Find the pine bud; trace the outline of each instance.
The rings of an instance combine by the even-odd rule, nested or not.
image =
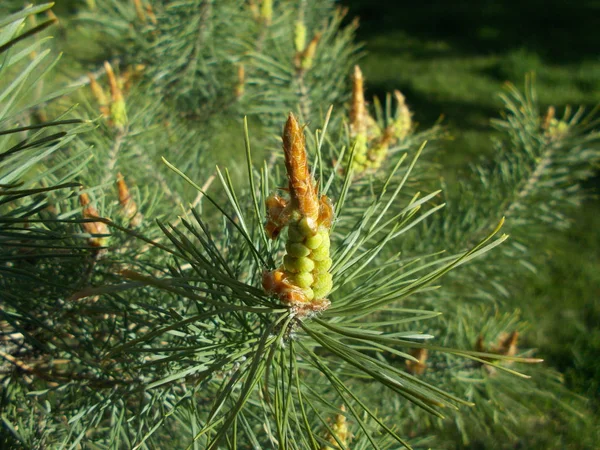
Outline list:
[[[150,21],[153,25],[157,25],[158,23],[158,21],[153,9],[151,5],[149,3],[145,8],[147,17],[148,17]]]
[[[111,99],[110,108],[109,107],[111,121],[116,128],[121,129],[127,125],[127,117],[125,100],[124,100],[121,88],[119,86],[112,67],[108,61],[105,61],[104,65],[107,75],[109,83],[111,95]]]
[[[143,217],[141,213],[139,213],[137,205],[131,196],[127,185],[120,171],[117,175],[117,185],[119,202],[123,216],[129,221],[129,227],[135,228],[141,224]]]
[[[260,12],[259,7],[256,1],[257,0],[250,0],[248,2],[249,4],[249,8],[251,12],[254,19],[258,21],[260,18]]]
[[[317,47],[321,37],[321,33],[317,32],[307,46],[302,55],[301,66],[301,70],[309,70],[312,66],[314,61],[314,57],[316,53]]]
[[[337,414],[335,417],[335,422],[331,425],[331,429],[335,437],[329,432],[328,441],[333,448],[346,450],[352,439],[352,434],[349,429],[346,418],[344,414]],[[343,404],[340,408],[342,412],[346,412],[346,408]],[[323,446],[321,450],[325,450],[330,448],[330,446]],[[341,448],[339,443],[343,446]]]
[[[518,349],[517,344],[519,335],[519,331],[514,331],[508,335],[501,336],[497,345],[492,351],[499,354],[507,356],[515,356]]]
[[[506,356],[515,356],[518,350],[517,344],[519,335],[519,331],[514,331],[508,335],[504,333],[500,336],[497,344],[491,347],[490,351],[488,352]],[[484,343],[483,336],[480,335],[475,345],[476,352],[487,352],[486,347]],[[486,365],[485,369],[490,376],[494,376],[498,371],[492,366]],[[487,361],[494,361],[494,357],[488,357],[486,358],[481,358]],[[504,364],[510,364],[510,361],[505,361]]]
[[[63,27],[61,22],[57,15],[51,10],[47,10],[46,13],[49,19],[51,20],[60,27],[62,28]]]
[[[412,350],[411,355],[413,356],[419,361],[417,362],[410,360],[406,360],[407,370],[411,373],[417,375],[422,375],[425,371],[427,367],[426,363],[428,355],[427,349],[423,348]]]
[[[103,222],[83,222],[82,227],[86,233],[93,235],[107,235],[105,236],[93,236],[88,239],[89,245],[96,247],[102,247],[106,245],[109,233],[107,225]],[[79,197],[80,204],[83,208],[82,215],[84,219],[99,218],[100,216],[98,212],[91,204],[91,202],[87,193],[81,193]]]
[[[544,132],[545,137],[550,140],[558,140],[567,134],[569,130],[569,124],[564,120],[559,120],[555,118],[555,109],[552,105],[547,109],[547,113],[542,124],[542,128]],[[569,115],[567,106],[567,109],[565,113],[565,117]]]
[[[396,138],[400,141],[404,140],[408,135],[412,128],[412,120],[410,111],[408,107],[405,102],[405,98],[398,89],[393,92],[397,102],[397,107],[395,120],[393,126],[394,134]]]
[[[143,73],[146,69],[146,65],[142,64],[134,64],[136,65],[129,66],[122,75],[118,79],[118,85],[124,95],[126,93],[131,89],[132,84],[136,81],[140,79]]]
[[[266,199],[267,215],[267,222],[265,225],[265,230],[268,236],[272,239],[277,238],[282,229],[287,224],[287,215],[289,211],[287,207],[289,201],[277,195],[271,195]],[[295,242],[299,242],[303,239],[300,239]]]
[[[542,124],[542,128],[543,130],[547,130],[549,129],[551,124],[555,117],[555,107],[551,105],[550,107],[549,105],[547,112],[545,116]]]
[[[285,157],[285,163],[289,181],[289,189],[291,200],[291,207],[299,211],[305,221],[302,223],[311,223],[310,228],[316,230],[316,224],[318,219],[319,205],[315,184],[310,175],[307,160],[304,132],[298,123],[295,117],[290,113],[283,132],[283,146]]]
[[[90,88],[99,105],[99,108],[103,116],[104,117],[108,118],[110,114],[109,109],[109,101],[106,94],[102,88],[96,80],[92,73],[88,73],[88,77],[90,82]]]
[[[134,5],[136,13],[136,15],[140,21],[140,22],[145,23],[147,18],[141,0],[133,0]]]
[[[388,153],[389,147],[395,139],[394,132],[395,128],[392,125],[385,130],[384,134],[377,139],[370,145],[370,149],[368,151],[368,168],[371,170],[375,170],[379,169],[386,158]]]
[[[360,173],[368,168],[367,155],[367,146],[368,138],[367,134],[368,128],[368,114],[366,108],[366,104],[364,96],[364,81],[362,72],[359,66],[355,65],[352,80],[352,96],[350,114],[350,136],[353,140],[354,150],[354,157],[352,167],[356,172]],[[351,153],[347,153],[349,157]]]
[[[294,42],[296,51],[300,53],[303,52],[306,46],[307,29],[303,21],[299,20],[295,22],[294,33]]]
[[[237,99],[241,98],[243,96],[245,89],[245,67],[244,65],[240,63],[237,67],[237,83],[235,87],[235,95]]]
[[[366,105],[364,95],[364,80],[362,72],[359,66],[355,65],[352,80],[352,100],[350,114],[350,121],[351,133],[353,137],[360,135],[366,135],[367,131],[367,124],[366,117],[367,119]]]
[[[272,22],[273,12],[273,0],[262,0],[261,8],[260,10],[261,18],[264,24],[268,26],[270,26]]]
[[[281,267],[272,272],[264,272],[263,277],[263,287],[269,293],[277,295],[283,303],[300,311],[311,311],[322,310],[330,306],[326,297],[332,289],[332,276],[328,271],[332,264],[329,252],[330,244],[329,230],[332,222],[333,210],[331,203],[325,196],[318,197],[316,184],[310,175],[305,146],[304,133],[294,116],[290,114],[283,133],[283,146],[289,183],[290,200],[287,201],[276,195],[270,196],[267,200],[268,220],[265,228],[270,237],[278,235],[281,229],[288,224],[288,233],[286,245],[286,253]]]

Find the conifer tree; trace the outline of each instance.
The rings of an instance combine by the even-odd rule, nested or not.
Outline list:
[[[353,36],[356,22],[343,26],[344,14],[333,1],[287,0],[89,1],[60,25],[65,37],[49,41],[48,28],[57,21],[49,4],[0,6],[0,353],[2,377],[2,445],[6,448],[227,448],[335,449],[452,448],[482,439],[514,441],[527,421],[542,420],[552,406],[555,421],[581,426],[586,404],[561,385],[560,376],[543,365],[533,349],[521,349],[521,337],[528,331],[517,312],[503,310],[502,297],[511,295],[510,277],[534,266],[528,248],[568,225],[564,214],[585,196],[579,186],[600,157],[595,113],[540,111],[531,79],[522,93],[511,85],[504,96],[505,110],[494,125],[504,134],[489,165],[475,168],[478,186],[465,183],[445,198],[429,156],[447,132],[439,125],[421,130],[413,123],[409,100],[398,91],[369,105]],[[82,55],[72,41],[75,34],[98,53]],[[57,70],[56,49],[70,45],[71,50]],[[224,151],[232,163],[215,169]]]

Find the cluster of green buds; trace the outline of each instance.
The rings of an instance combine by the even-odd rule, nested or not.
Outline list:
[[[122,89],[123,80],[117,80],[112,67],[108,61],[104,61],[104,67],[107,75],[110,91],[110,99],[107,95],[104,90],[96,80],[95,76],[89,72],[88,75],[91,90],[99,105],[99,108],[103,116],[109,120],[110,124],[118,130],[124,129],[128,122],[125,102]]]
[[[294,58],[294,66],[298,72],[304,72],[310,69],[313,65],[317,47],[322,35],[322,32],[316,32],[311,40],[308,44],[306,43],[307,37],[307,29],[303,19],[299,18],[295,23],[294,34],[294,46],[296,52]]]
[[[549,106],[545,117],[542,122],[542,129],[546,138],[551,141],[555,141],[561,138],[566,135],[569,129],[569,125],[566,120],[566,117],[568,117],[570,112],[568,109],[565,112],[565,117],[561,121],[555,117],[556,113],[554,106]]]
[[[354,157],[352,161],[352,168],[356,174],[377,170],[385,160],[390,147],[406,139],[412,130],[412,123],[411,114],[405,102],[404,96],[397,89],[394,93],[397,105],[394,117],[387,118],[387,125],[380,124],[369,114],[366,104],[364,93],[364,78],[359,66],[355,66],[352,79],[352,98],[350,112],[350,135],[354,149]]]
[[[273,239],[279,236],[284,227],[288,228],[283,264],[273,271],[266,271],[263,275],[263,286],[266,292],[276,295],[284,304],[298,311],[318,311],[326,309],[330,303],[326,298],[332,288],[332,276],[329,271],[332,264],[330,253],[330,230],[333,218],[333,209],[330,201],[325,195],[319,196],[316,183],[310,174],[307,159],[304,132],[294,116],[290,114],[283,131],[283,143],[290,198],[286,199],[277,195],[271,195],[267,200],[268,217],[265,229],[269,237]]]

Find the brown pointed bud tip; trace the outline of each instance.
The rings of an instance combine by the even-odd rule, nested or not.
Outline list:
[[[311,42],[314,42],[316,44],[320,41],[322,36],[322,32],[318,31],[317,31],[314,36]]]
[[[131,198],[128,187],[120,171],[117,175],[117,182],[118,194],[119,202],[122,207],[126,207],[129,202]]]
[[[83,219],[100,218],[99,212],[91,205],[91,202],[87,193],[81,193],[79,197],[80,204],[83,205],[82,214]],[[103,222],[83,222],[81,225],[85,232],[94,235],[108,235],[109,233],[107,225]],[[88,241],[93,247],[101,247],[106,243],[106,239],[99,237],[90,237]]]
[[[117,176],[118,199],[122,210],[122,214],[129,220],[130,226],[135,227],[139,226],[143,218],[141,214],[138,212],[138,208],[136,203],[131,196],[127,185],[120,171]]]
[[[427,367],[426,360],[427,362],[428,354],[427,349],[422,348],[411,351],[411,355],[419,361],[417,362],[410,360],[406,360],[407,370],[411,373],[417,375],[422,375],[425,371]]]
[[[146,15],[145,15],[143,6],[141,0],[133,0],[134,5],[137,17],[143,23],[147,22],[146,21]]]
[[[398,104],[401,105],[405,104],[405,98],[403,94],[398,90],[394,90],[394,95]]]
[[[317,223],[319,212],[319,204],[315,186],[310,175],[307,159],[304,132],[300,126],[294,115],[290,113],[283,132],[283,146],[285,157],[285,162],[289,183],[289,189],[291,200],[291,208],[296,209],[312,223]]]
[[[52,10],[48,10],[47,13],[48,18],[54,22],[54,23],[59,24],[59,19],[56,15]]]
[[[360,65],[355,65],[354,68],[354,72],[353,74],[355,79],[359,79],[362,78],[363,75],[361,70],[359,66]]]
[[[360,68],[357,64],[354,68],[352,83],[352,101],[350,113],[351,127],[351,131],[354,137],[358,135],[364,135],[367,131],[367,116],[364,95],[363,75]]]
[[[149,3],[145,8],[147,16],[149,18],[153,25],[157,25],[158,21],[156,16],[151,5]]]
[[[115,102],[119,101],[123,99],[121,90],[118,85],[118,83],[111,64],[105,60],[104,65],[108,79],[111,93],[112,101]]]
[[[519,335],[519,331],[514,331],[501,341],[499,348],[499,353],[509,356],[514,356],[517,351],[517,344]]]
[[[91,202],[87,193],[82,193],[79,195],[79,199],[80,205],[84,207],[89,205]]]
[[[245,68],[244,64],[239,63],[237,67],[237,83],[235,87],[235,94],[237,98],[239,98],[243,96],[245,89]]]
[[[102,107],[108,104],[108,101],[105,92],[96,80],[95,76],[91,73],[88,73],[88,76],[92,93],[95,98],[100,106]]]
[[[554,106],[549,106],[546,115],[542,124],[542,129],[546,130],[550,127],[551,121],[554,119],[555,115],[555,110]]]
[[[322,34],[318,31],[306,47],[303,52],[297,52],[294,62],[296,67],[302,70],[307,70],[312,67],[318,44]]]
[[[284,127],[283,136],[284,147],[284,151],[289,152],[295,144],[295,142],[299,137],[301,133],[300,125],[292,112],[289,112],[288,118]]]

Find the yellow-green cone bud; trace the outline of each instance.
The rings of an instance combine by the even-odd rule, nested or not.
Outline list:
[[[312,274],[308,272],[301,272],[299,273],[294,275],[292,279],[294,284],[303,289],[305,289],[311,287],[314,282],[314,278]]]
[[[333,285],[332,280],[332,275],[326,271],[322,273],[318,274],[312,286],[313,291],[316,298],[324,298],[328,295],[331,290]]]
[[[286,245],[286,250],[289,255],[297,258],[300,257],[304,257],[309,255],[310,253],[310,249],[304,245],[300,243],[296,243],[292,242]]]
[[[315,235],[317,230],[317,225],[314,220],[310,219],[306,217],[303,217],[298,223],[298,228],[300,232],[301,233],[306,237],[310,237]]]
[[[314,263],[312,259],[305,257],[296,258],[289,255],[284,256],[284,266],[286,270],[292,273],[307,272],[312,272],[314,268]]]
[[[309,288],[306,288],[302,290],[308,302],[312,301],[315,297],[315,295],[313,289]],[[316,297],[319,298],[321,297]]]
[[[311,254],[311,259],[316,262],[319,261],[325,261],[323,260],[329,259],[329,248],[323,245],[313,250]]]
[[[294,40],[295,48],[297,52],[301,52],[305,50],[306,44],[306,38],[307,30],[305,25],[303,21],[299,20],[295,22],[294,35]]]
[[[320,261],[315,261],[315,267],[313,273],[317,274],[321,272],[326,272],[330,269],[332,265],[332,261],[331,258],[330,258]]]
[[[262,3],[260,13],[261,11],[261,16],[263,20],[266,25],[270,25],[272,21],[273,13],[273,1],[271,0],[263,0]]]
[[[268,233],[274,226],[279,230],[288,226],[286,250],[283,260],[283,265],[272,271],[263,273],[263,287],[267,293],[277,295],[284,304],[305,313],[309,311],[322,311],[329,307],[330,303],[326,296],[332,289],[332,276],[328,272],[332,264],[329,254],[330,242],[330,228],[333,221],[334,211],[330,200],[324,195],[319,195],[318,186],[312,178],[307,162],[305,143],[303,131],[291,113],[282,135],[285,161],[289,182],[290,201],[272,196],[267,203],[269,221],[265,227]]]
[[[364,170],[364,166],[366,166],[367,160],[367,135],[362,133],[356,136],[355,141],[355,145],[353,162],[352,166],[354,170],[360,173]]]
[[[110,104],[110,115],[113,123],[117,128],[121,128],[126,126],[128,121],[127,117],[125,101],[122,99],[115,101]]]
[[[321,233],[316,234],[316,235],[306,238],[306,240],[304,243],[305,246],[310,249],[315,249],[319,247],[322,244],[323,240],[323,234]]]

